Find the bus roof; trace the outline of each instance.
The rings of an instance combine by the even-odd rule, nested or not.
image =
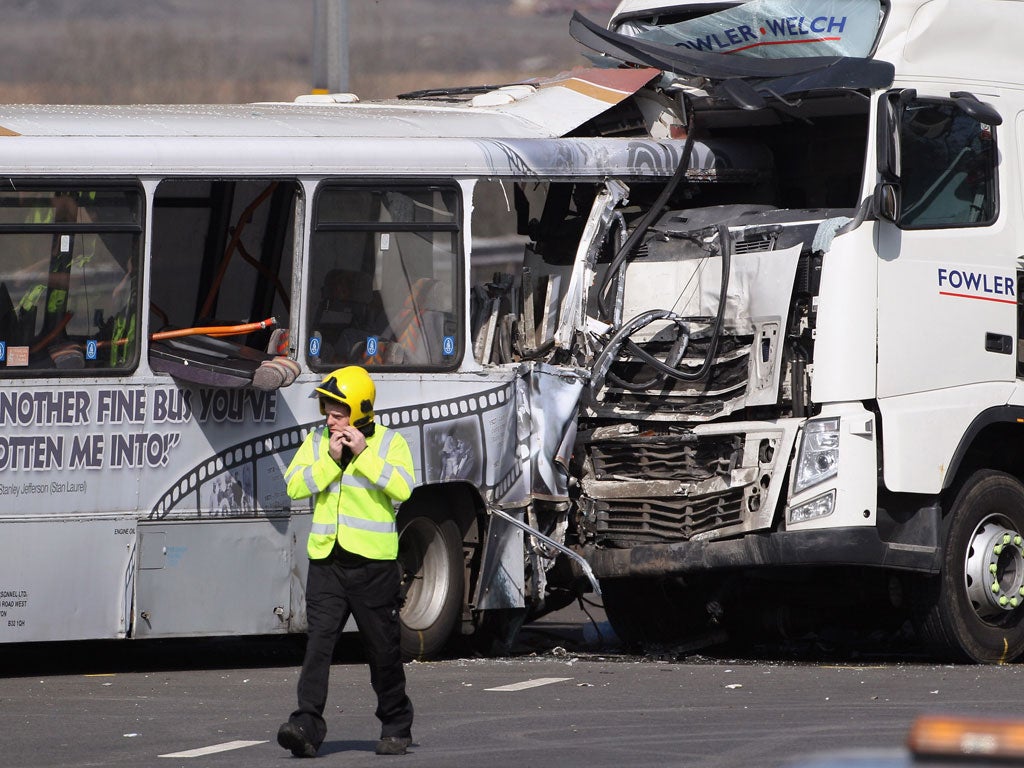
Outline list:
[[[420,94],[416,98],[364,103],[325,103],[342,97],[302,98],[296,103],[261,103],[238,105],[137,105],[109,106],[0,105],[0,177],[63,176],[86,174],[140,176],[229,174],[475,176],[640,179],[672,175],[681,157],[682,141],[632,137],[611,138],[563,136],[628,97],[661,73],[651,68],[574,70],[549,78],[497,89],[456,89]],[[736,166],[737,149],[724,153],[700,143],[693,154],[690,168],[708,181],[739,168],[762,170],[769,160],[750,152],[749,162]]]
[[[394,105],[352,105],[252,104],[248,105],[158,106],[62,106],[30,105],[0,106],[0,177],[59,176],[86,174],[138,176],[230,174],[273,175],[371,174],[397,176],[482,176],[576,178],[613,177],[639,179],[672,175],[681,157],[682,142],[642,138],[557,138],[525,121],[498,113],[461,108]],[[705,146],[696,152],[691,166],[705,173],[729,166]]]
[[[500,87],[460,88],[430,92],[436,99],[400,99],[368,102],[346,101],[346,95],[321,98],[301,97],[294,103],[262,103],[238,105],[146,105],[112,106],[0,105],[0,136],[114,136],[183,137],[190,136],[251,138],[262,137],[409,138],[474,137],[501,138],[551,138],[562,136],[636,92],[659,73],[652,69],[580,69],[543,79]]]

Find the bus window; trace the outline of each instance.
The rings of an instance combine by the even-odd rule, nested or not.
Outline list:
[[[318,192],[310,245],[309,290],[309,363],[316,370],[328,370],[348,363],[373,367],[450,368],[459,360],[457,297],[460,293],[458,261],[459,245],[459,200],[457,187],[431,184],[381,186],[331,185]]]
[[[162,181],[154,194],[151,254],[151,328],[159,339],[177,330],[236,327],[249,330],[212,339],[208,336],[154,342],[153,348],[159,355],[185,356],[194,361],[226,359],[226,376],[215,380],[221,386],[245,386],[252,379],[252,371],[264,355],[287,354],[278,341],[289,322],[295,215],[299,185],[286,179],[175,179]],[[273,317],[277,324],[253,330],[251,325]],[[187,368],[169,368],[161,364],[158,370],[170,370],[173,375],[188,374]],[[233,377],[231,366],[240,368]]]
[[[12,179],[0,194],[0,350],[0,364],[6,374],[62,375],[77,369],[91,375],[106,370],[116,372],[134,368],[136,363],[142,210],[140,189],[127,185],[101,185],[94,182],[40,186],[24,184]]]

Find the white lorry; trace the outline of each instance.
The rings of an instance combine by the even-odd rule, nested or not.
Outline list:
[[[708,143],[725,140],[765,152],[772,160],[765,176],[706,185],[684,178],[665,209],[638,223],[597,284],[591,315],[612,327],[597,346],[575,454],[581,548],[598,577],[611,623],[625,640],[667,640],[696,629],[796,633],[862,612],[913,620],[922,639],[942,655],[982,662],[1006,662],[1024,653],[1024,395],[1018,284],[1024,241],[1021,177],[1024,101],[1016,33],[1024,21],[1024,3],[1007,0],[838,0],[827,2],[651,2],[624,0],[606,29],[575,15],[572,35],[611,60],[660,69],[662,77],[636,103],[652,133]]]

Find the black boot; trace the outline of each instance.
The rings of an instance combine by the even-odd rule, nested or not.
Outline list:
[[[280,726],[277,736],[277,740],[280,746],[291,751],[294,757],[306,757],[311,758],[316,756],[318,747],[309,740],[303,728],[296,723],[289,721]]]

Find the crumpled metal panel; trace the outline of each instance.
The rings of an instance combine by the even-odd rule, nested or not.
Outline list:
[[[548,500],[568,500],[568,461],[571,456],[576,434],[576,417],[586,375],[583,371],[574,373],[563,368],[538,363],[527,367],[524,376],[519,379],[521,411],[520,428],[528,431],[531,496]]]
[[[568,503],[568,461],[574,446],[576,433],[576,417],[586,373],[540,363],[525,363],[518,368],[514,388],[514,423],[509,419],[508,429],[516,428],[516,440],[499,460],[504,468],[498,474],[502,476],[518,475],[517,483],[504,495],[499,495],[500,488],[488,490],[486,500],[522,520],[528,507],[536,499],[557,503]],[[478,609],[521,608],[525,606],[526,584],[523,531],[495,516],[490,516],[475,604]],[[534,573],[534,578],[543,579],[543,573]]]

